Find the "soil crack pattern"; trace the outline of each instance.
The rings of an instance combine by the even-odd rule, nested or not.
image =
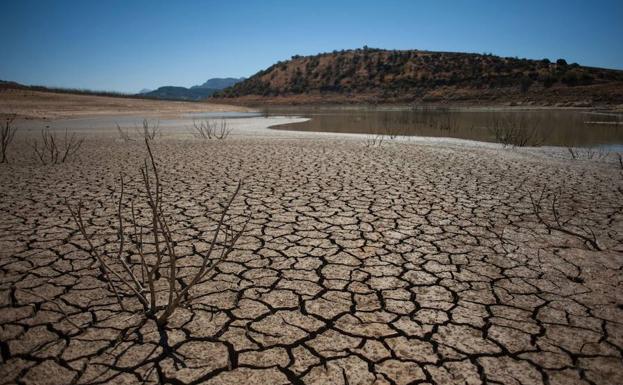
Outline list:
[[[244,184],[230,210],[235,214],[249,214],[247,229],[228,258],[215,268],[215,276],[193,288],[194,301],[175,312],[166,325],[160,326],[142,314],[137,299],[122,291],[127,308],[122,311],[64,205],[65,199],[81,199],[85,205],[85,219],[98,247],[115,250],[119,170],[124,172],[128,191],[135,191],[141,184],[138,168],[146,153],[140,143],[89,137],[74,161],[56,165],[40,165],[25,155],[0,168],[0,218],[0,383],[31,384],[341,384],[345,385],[468,384],[623,384],[623,175],[615,166],[542,157],[501,149],[389,142],[379,147],[366,147],[360,140],[328,138],[230,138],[224,142],[159,138],[152,145],[162,169],[163,205],[174,235],[183,284],[184,270],[198,266],[193,250],[205,250],[219,209],[241,179]],[[29,152],[27,143],[16,143],[15,154]],[[594,235],[600,251],[585,241]],[[129,253],[127,263],[137,263]],[[537,197],[540,211],[534,215]]]

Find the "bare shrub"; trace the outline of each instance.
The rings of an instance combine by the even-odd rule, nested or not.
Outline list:
[[[205,119],[205,120],[198,122],[193,120],[193,130],[192,132],[195,138],[204,139],[211,139],[213,138],[222,140],[227,138],[232,131],[232,129],[224,118],[219,121]]]
[[[232,128],[230,127],[225,119],[221,119],[223,120],[219,121],[215,128],[214,132],[214,136],[218,139],[226,139],[230,134],[232,130]]]
[[[148,140],[153,140],[157,138],[157,137],[161,135],[160,122],[159,120],[152,122],[148,121],[147,119],[143,119],[142,125],[142,129],[136,128],[137,132],[144,138]]]
[[[57,135],[48,128],[47,127],[41,130],[41,145],[38,140],[34,140],[31,144],[37,158],[43,165],[64,163],[77,154],[84,140],[83,138],[78,138],[75,133],[69,134],[68,129],[65,130],[65,134],[62,141],[58,139]]]
[[[381,145],[385,139],[385,135],[381,134],[371,134],[373,135],[369,135],[364,139],[364,143],[365,147],[375,147],[381,146]]]
[[[602,148],[584,147],[567,147],[568,150],[573,160],[583,159],[590,160],[600,160],[608,157],[610,153],[606,149]]]
[[[620,153],[616,153],[616,157],[617,156],[620,168],[623,170],[623,155]]]
[[[489,129],[495,138],[496,142],[500,143],[505,147],[513,147],[540,146],[546,138],[537,127],[538,122],[529,120],[526,116],[513,117],[512,115],[500,116],[494,114],[489,125]]]
[[[544,186],[539,195],[536,199],[531,192],[529,195],[532,206],[533,212],[539,223],[543,224],[549,232],[556,231],[578,238],[590,249],[598,251],[603,251],[592,228],[583,224],[576,224],[572,223],[575,218],[576,222],[578,215],[570,215],[564,220],[560,212],[561,209],[560,204],[562,194],[562,190],[548,192]],[[549,198],[549,203],[546,207],[546,202]]]
[[[150,147],[149,138],[145,140],[150,159],[140,168],[143,188],[142,195],[145,199],[148,210],[148,224],[143,225],[136,216],[135,199],[131,199],[129,214],[123,212],[124,190],[123,175],[120,179],[120,195],[117,204],[118,239],[116,252],[110,253],[104,246],[97,248],[93,239],[95,235],[88,232],[82,213],[83,206],[80,201],[74,209],[67,201],[66,203],[76,226],[87,243],[89,253],[97,261],[104,276],[115,295],[120,307],[125,308],[120,295],[130,295],[137,299],[147,317],[152,318],[160,325],[164,325],[177,308],[189,305],[193,299],[191,291],[196,285],[210,279],[216,266],[227,258],[245,229],[248,218],[240,230],[236,231],[226,223],[231,205],[241,189],[240,181],[220,214],[220,218],[209,243],[208,251],[201,253],[195,249],[194,254],[202,259],[200,267],[194,268],[191,274],[182,274],[182,269],[178,266],[179,259],[169,222],[164,213],[162,200],[163,192],[157,165]],[[128,226],[124,225],[124,217],[131,218]]]
[[[8,149],[14,138],[15,134],[17,130],[17,127],[13,126],[13,122],[15,121],[16,117],[15,115],[8,115],[5,119],[0,128],[0,163],[8,163],[7,153]]]
[[[192,132],[195,137],[201,139],[211,139],[213,135],[214,129],[214,123],[209,120],[205,120],[197,122],[196,120],[193,120],[193,125],[194,131]]]

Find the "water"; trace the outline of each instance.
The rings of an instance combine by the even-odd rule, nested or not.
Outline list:
[[[400,135],[446,137],[491,142],[500,142],[504,132],[511,130],[524,132],[529,137],[527,145],[541,145],[585,147],[615,146],[620,147],[623,143],[623,114],[583,110],[559,109],[524,109],[510,108],[506,109],[478,108],[451,109],[445,108],[406,108],[306,107],[267,108],[263,114],[274,115],[297,115],[311,118],[310,121],[273,127],[279,129],[343,133],[359,133],[373,135]]]
[[[183,115],[189,118],[198,120],[203,119],[232,119],[245,118],[258,117],[263,115],[258,112],[197,112],[195,113],[188,113]]]

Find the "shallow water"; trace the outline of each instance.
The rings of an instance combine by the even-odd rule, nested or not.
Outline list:
[[[288,107],[268,109],[263,112],[269,115],[297,115],[312,118],[309,121],[273,127],[279,129],[343,133],[359,133],[375,135],[399,135],[445,137],[491,142],[499,141],[499,132],[506,127],[511,127],[528,132],[530,136],[530,145],[570,146],[585,147],[623,145],[623,115],[611,113],[584,110],[552,109],[491,109],[481,108],[459,109],[436,108],[330,108]],[[496,126],[498,134],[496,139]]]

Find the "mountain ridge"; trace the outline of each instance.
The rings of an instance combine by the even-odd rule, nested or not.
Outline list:
[[[230,78],[211,78],[202,84],[193,86],[189,88],[178,86],[162,86],[154,90],[147,92],[140,92],[138,95],[149,98],[162,99],[183,100],[196,101],[205,99],[217,92],[223,89],[234,85],[238,82],[243,81],[245,77],[237,78],[228,77]]]
[[[239,82],[246,80],[245,77],[236,78],[232,77],[228,77],[224,78],[211,78],[207,80],[207,81],[200,85],[191,86],[190,89],[201,88],[205,88],[221,90],[234,85]]]

